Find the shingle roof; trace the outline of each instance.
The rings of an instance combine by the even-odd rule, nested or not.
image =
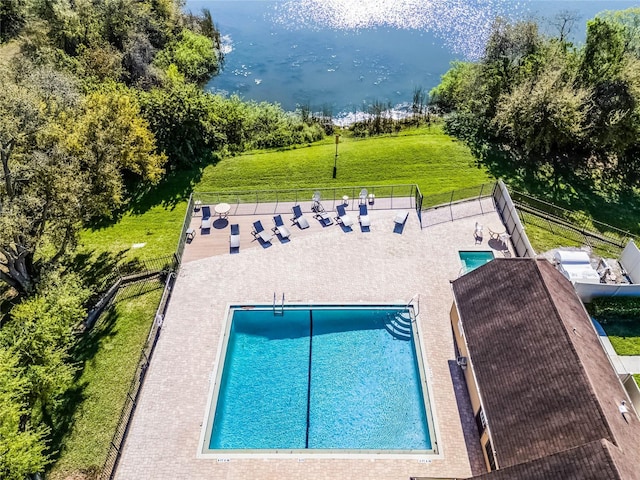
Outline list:
[[[539,480],[553,479],[572,480],[617,480],[621,478],[607,447],[611,444],[605,440],[596,441],[568,450],[545,457],[505,468],[474,477],[478,479],[495,480],[511,480],[516,479]]]
[[[604,439],[619,447],[628,452],[640,446],[639,422],[634,418],[633,425],[625,424],[618,410],[619,403],[626,395],[601,346],[589,319],[571,284],[546,260],[520,259],[497,259],[452,282],[453,289],[469,353],[469,361],[476,377],[499,468],[522,464],[553,455]]]

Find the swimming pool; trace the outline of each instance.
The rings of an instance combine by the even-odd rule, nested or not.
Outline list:
[[[468,273],[490,261],[494,259],[493,252],[489,251],[459,251],[459,255],[462,265],[463,269],[463,273]]]
[[[248,306],[230,308],[225,336],[203,434],[202,454],[222,451],[311,452],[353,451],[364,452],[435,453],[434,431],[421,353],[410,310],[406,307],[379,305],[368,307],[304,306],[287,307],[275,315],[272,307]]]

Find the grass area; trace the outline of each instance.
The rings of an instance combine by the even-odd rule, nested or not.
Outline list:
[[[613,321],[602,323],[602,326],[606,333],[614,349],[618,355],[640,355],[640,319],[634,322],[628,321]]]
[[[638,386],[640,387],[640,374],[633,374],[633,376]]]
[[[216,164],[186,172],[178,172],[136,200],[130,209],[115,223],[83,231],[80,240],[80,251],[94,258],[104,252],[128,258],[150,258],[170,254],[175,251],[186,208],[186,202],[191,191],[212,192],[381,185],[417,183],[424,196],[477,185],[491,180],[486,171],[478,167],[469,149],[462,143],[444,134],[439,125],[403,131],[399,135],[358,139],[342,136],[338,147],[337,178],[332,178],[335,150],[334,137],[310,145],[287,150],[254,152],[224,159]]]
[[[569,235],[559,230],[552,227],[546,228],[542,226],[525,222],[524,224],[527,236],[536,253],[541,253],[555,248],[564,247],[581,247],[587,245],[586,241],[576,239],[577,235],[573,234]],[[593,247],[593,252],[601,257],[610,258],[616,258],[620,255],[621,249],[613,245],[601,244]],[[529,215],[528,213],[525,218]]]
[[[60,457],[47,477],[56,480],[85,475],[90,476],[102,468],[132,379],[163,291],[163,283],[157,279],[124,287],[119,291],[113,304],[99,319],[95,327],[82,338],[75,353],[76,360],[83,368],[76,382],[71,403],[74,409],[68,434],[59,441]]]
[[[600,297],[585,305],[587,310],[591,316],[597,319],[602,326],[610,340],[616,352],[620,355],[640,355],[640,298],[634,297]]]

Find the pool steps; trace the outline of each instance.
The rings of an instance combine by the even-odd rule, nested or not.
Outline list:
[[[386,330],[397,339],[407,341],[411,339],[412,335],[412,319],[409,310],[404,312],[390,313],[387,314],[387,320],[385,323]]]

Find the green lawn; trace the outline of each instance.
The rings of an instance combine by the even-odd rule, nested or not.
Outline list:
[[[170,254],[175,251],[190,192],[254,191],[258,190],[406,184],[417,183],[424,196],[481,184],[491,180],[485,170],[478,167],[473,156],[465,145],[444,134],[439,126],[403,131],[400,135],[358,139],[342,136],[338,147],[337,178],[332,178],[335,150],[333,136],[311,145],[288,150],[250,153],[224,159],[215,165],[173,175],[160,185],[141,196],[117,223],[83,231],[80,240],[80,250],[94,258],[105,252],[117,256],[124,254],[126,258],[150,258]]]
[[[60,440],[60,456],[47,478],[59,480],[80,472],[88,473],[100,471],[107,455],[112,437],[140,356],[162,294],[164,284],[157,279],[128,286],[120,290],[112,307],[102,314],[93,330],[82,338],[75,354],[76,360],[83,369],[73,389],[74,410],[68,435]]]
[[[618,355],[640,355],[640,321],[610,321],[612,322],[601,323],[614,349]]]

